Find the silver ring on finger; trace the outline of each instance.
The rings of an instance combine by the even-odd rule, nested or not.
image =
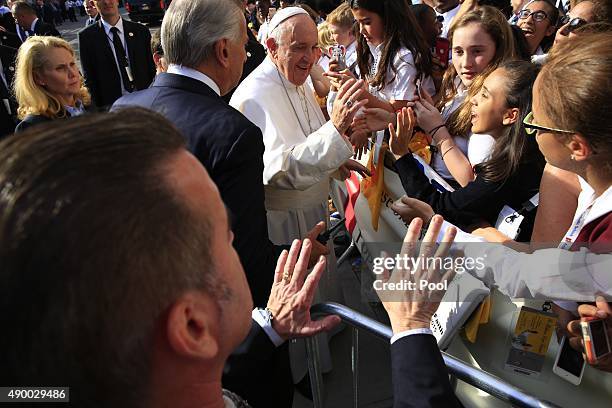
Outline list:
[[[345,104],[349,109],[353,106],[353,101],[349,99],[349,100],[346,101]]]

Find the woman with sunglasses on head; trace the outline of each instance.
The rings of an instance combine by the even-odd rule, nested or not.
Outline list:
[[[577,176],[573,173],[547,164],[544,171],[540,188],[540,200],[532,237],[532,247],[561,240],[572,221],[572,214],[576,210],[581,189]],[[607,31],[612,33],[612,3],[608,0],[583,0],[574,5],[566,16],[560,19],[560,27],[557,32],[552,50],[562,45],[567,41],[592,32]]]
[[[527,3],[518,14],[518,18],[517,25],[524,33],[528,43],[531,55],[541,55],[545,53],[550,46],[555,33],[559,12],[555,5],[548,0],[534,0]]]
[[[418,215],[427,221],[436,213],[463,229],[469,230],[483,223],[494,224],[505,204],[516,209],[536,194],[545,162],[533,138],[526,137],[523,120],[531,108],[531,88],[537,74],[537,68],[527,61],[510,61],[501,65],[486,78],[479,93],[470,100],[472,129],[476,132],[490,134],[495,141],[491,157],[486,161],[475,166],[475,179],[463,187],[451,192],[440,192],[433,186],[419,168],[407,145],[412,135],[412,126],[415,121],[411,111],[404,111],[398,115],[397,133],[390,124],[391,139],[390,144],[392,152],[398,157],[395,166],[407,196],[431,205],[429,212]],[[533,218],[521,225],[520,240],[529,241]],[[401,204],[393,204],[393,209],[401,215],[404,209]],[[414,207],[416,200],[404,199],[405,202]],[[412,219],[403,219],[408,223]]]
[[[587,24],[596,23],[603,23],[612,24],[612,3],[608,0],[583,0],[576,3],[570,10],[567,15],[561,18],[559,28],[555,37],[554,44],[562,43],[567,39],[576,35],[576,31]]]

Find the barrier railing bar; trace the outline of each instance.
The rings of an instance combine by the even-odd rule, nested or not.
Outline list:
[[[526,393],[522,390],[501,380],[497,377],[485,371],[476,368],[442,351],[444,361],[450,374],[469,384],[517,407],[536,408],[558,408],[559,406],[547,401],[544,401]],[[382,339],[389,341],[392,336],[391,328],[357,312],[345,306],[331,302],[317,304],[312,306],[311,311],[312,317],[332,315],[338,315],[341,319],[352,327],[366,331]],[[316,382],[317,378],[312,378],[316,373],[311,372],[311,380]],[[322,405],[314,403],[314,407],[322,407]]]
[[[351,360],[352,366],[352,370],[353,378],[352,376],[353,392],[353,408],[359,408],[359,329],[351,326],[352,336]]]
[[[323,389],[322,372],[320,366],[320,354],[316,337],[305,337],[306,350],[308,358],[308,370],[311,383],[311,387],[313,399],[313,406],[321,408],[323,407]]]

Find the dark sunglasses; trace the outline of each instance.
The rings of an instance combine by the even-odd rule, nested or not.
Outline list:
[[[526,19],[530,16],[532,16],[533,20],[537,22],[540,22],[548,18],[547,14],[543,11],[541,10],[533,12],[531,10],[527,9],[522,9],[518,14],[519,19]]]
[[[572,18],[568,15],[564,15],[559,21],[560,27],[563,26],[567,25],[566,29],[568,33],[569,32],[572,32],[583,26],[587,24],[587,21],[579,17]]]

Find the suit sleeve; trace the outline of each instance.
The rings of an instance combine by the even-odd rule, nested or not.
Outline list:
[[[96,69],[92,51],[88,46],[87,42],[86,33],[82,31],[78,33],[79,51],[80,59],[86,86],[90,93],[94,104],[98,106],[99,95],[97,87],[98,81],[96,77]]]
[[[255,125],[251,125],[242,131],[229,149],[227,154],[214,165],[214,178],[224,201],[230,211],[232,219],[232,228],[235,237],[234,246],[239,255],[245,271],[255,305],[259,307],[265,307],[273,281],[277,255],[282,249],[276,249],[269,240],[262,176],[263,170],[263,163],[262,159],[264,147],[260,130]]]
[[[393,408],[419,407],[449,408],[462,406],[452,390],[447,371],[440,352],[434,337],[429,334],[415,334],[398,339],[391,345],[392,375],[394,401]]]
[[[486,208],[499,208],[503,203],[503,195],[499,192],[500,184],[486,181],[478,177],[466,186],[451,192],[440,192],[432,185],[418,166],[411,154],[406,154],[394,163],[405,191],[408,196],[416,198],[429,204],[433,210],[455,225],[468,226],[474,225],[486,218],[483,212],[484,208],[483,203],[487,203]]]

